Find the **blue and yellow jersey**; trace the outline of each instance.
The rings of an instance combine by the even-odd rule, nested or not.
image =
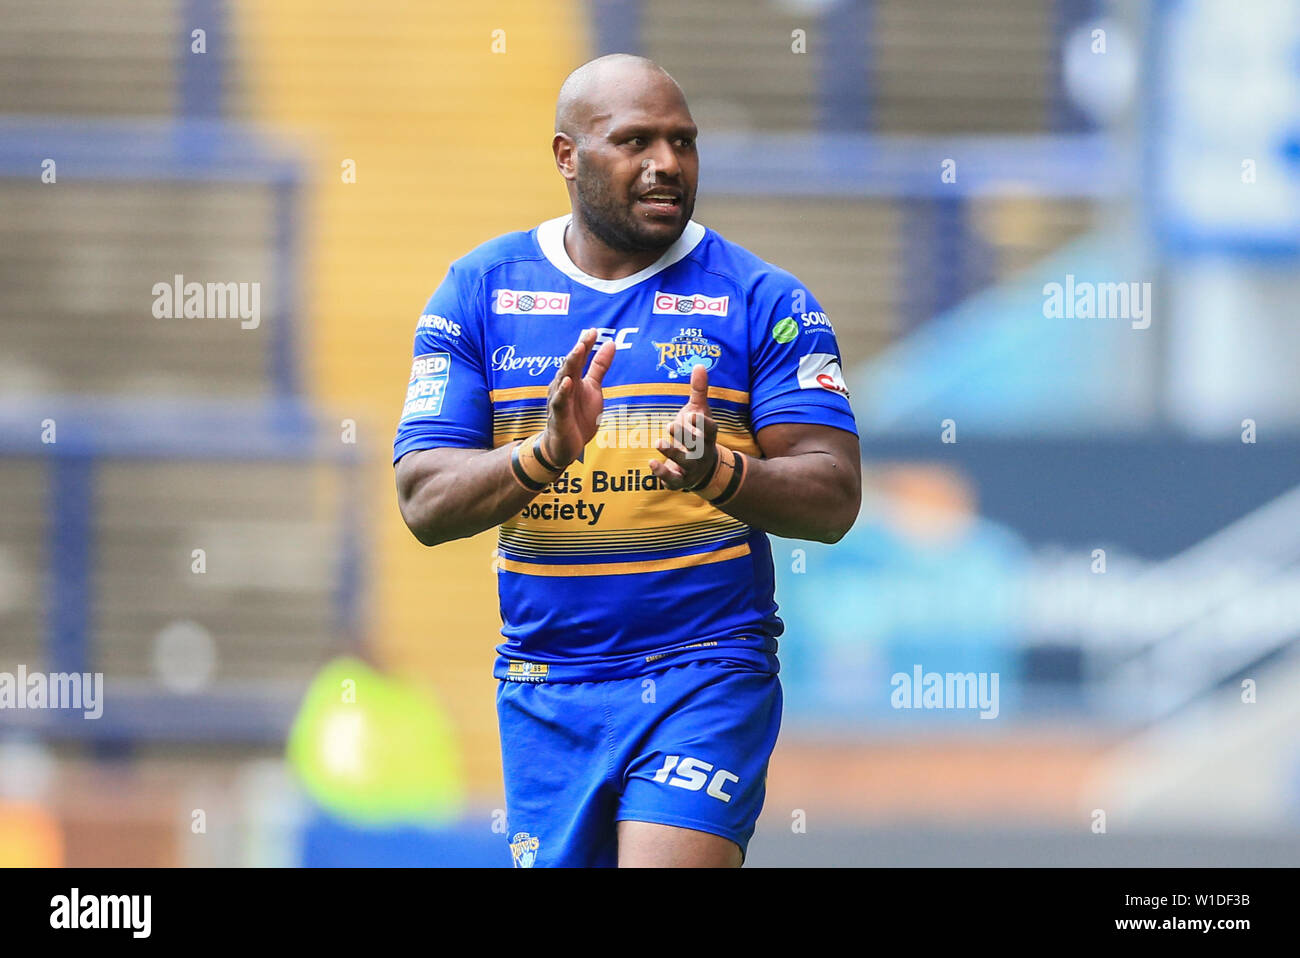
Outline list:
[[[490,241],[454,263],[417,322],[412,370],[394,448],[394,462],[411,451],[438,447],[493,448],[534,434],[545,426],[547,387],[583,329],[596,328],[600,342],[615,342],[615,356],[603,383],[604,409],[596,435],[580,459],[499,530],[498,578],[504,641],[498,648],[497,677],[528,681],[585,681],[626,677],[699,658],[726,659],[758,671],[776,672],[776,639],[783,630],[775,604],[773,564],[768,537],[692,494],[662,488],[648,467],[655,442],[688,398],[691,369],[699,363],[708,368],[710,413],[718,425],[720,442],[751,456],[761,455],[754,435],[774,423],[817,423],[856,433],[832,325],[812,295],[789,275],[693,221],[655,264],[622,280],[601,280],[577,269],[563,247],[566,216]]]

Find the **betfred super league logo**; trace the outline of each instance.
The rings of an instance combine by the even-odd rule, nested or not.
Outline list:
[[[689,379],[694,366],[701,366],[710,371],[716,364],[721,355],[722,347],[705,337],[700,329],[686,328],[666,343],[654,342],[653,345],[658,352],[659,360],[656,369],[667,369],[669,379],[681,377]]]

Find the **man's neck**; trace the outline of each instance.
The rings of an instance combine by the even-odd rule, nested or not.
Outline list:
[[[564,248],[571,261],[586,274],[600,279],[615,280],[634,275],[657,261],[667,249],[628,252],[611,248],[584,226],[575,214],[566,226],[563,238]]]

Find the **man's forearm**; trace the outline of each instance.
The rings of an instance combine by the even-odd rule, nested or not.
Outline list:
[[[524,508],[537,494],[515,480],[511,466],[512,443],[491,451],[450,449],[431,450],[436,456],[415,452],[411,456],[426,456],[398,476],[401,512],[408,526],[420,542],[430,546],[473,535],[499,525]]]
[[[859,475],[829,452],[808,452],[802,454],[769,459],[746,457],[746,474],[740,490],[719,509],[753,526],[781,537],[834,543],[842,538],[855,521],[860,507],[861,487]]]

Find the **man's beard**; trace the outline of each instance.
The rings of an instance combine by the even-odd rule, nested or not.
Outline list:
[[[691,199],[683,195],[681,227],[666,243],[662,236],[644,232],[625,201],[619,199],[609,190],[607,181],[593,176],[580,176],[577,181],[577,192],[582,219],[589,230],[603,243],[610,248],[625,253],[643,252],[666,249],[681,235],[693,211],[693,201],[685,205]]]

